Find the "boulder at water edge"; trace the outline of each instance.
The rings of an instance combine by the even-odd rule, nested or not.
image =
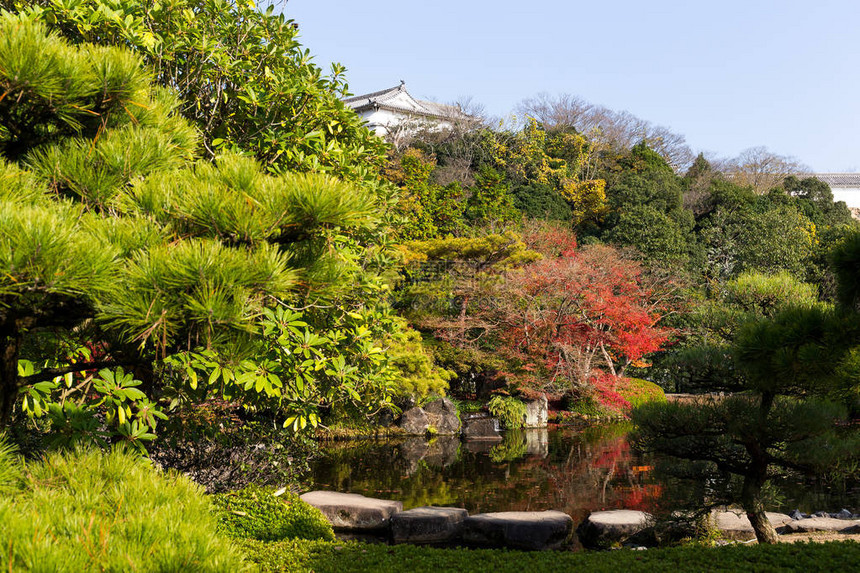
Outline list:
[[[730,510],[726,511],[713,511],[711,515],[712,522],[724,538],[734,540],[745,541],[750,540],[755,538],[755,532],[744,511],[742,510]],[[780,528],[793,520],[790,516],[782,513],[771,512],[767,512],[766,517],[774,528]]]
[[[783,529],[787,533],[796,533],[819,532],[823,531],[845,533],[855,533],[860,532],[860,520],[844,519],[840,519],[829,517],[813,517],[804,519],[794,520],[785,524]]]
[[[502,437],[499,432],[499,424],[496,419],[487,417],[474,417],[466,420],[464,425],[463,432],[464,437],[468,440],[484,440],[501,441]]]
[[[462,537],[464,543],[487,547],[505,547],[529,550],[541,550],[558,548],[567,541],[573,526],[572,519],[567,514],[557,511],[545,511],[541,512],[505,512],[478,514],[465,518]]]
[[[330,522],[335,529],[352,531],[377,530],[384,529],[389,526],[391,517],[402,510],[402,502],[370,498],[357,494],[322,491],[311,491],[300,496],[302,500],[320,510]]]
[[[548,402],[546,396],[541,396],[539,399],[533,400],[526,403],[525,427],[530,428],[543,428],[547,426],[548,418]]]
[[[468,513],[465,509],[442,507],[421,507],[398,513],[391,518],[391,529],[393,541],[397,543],[409,543],[418,544],[451,542],[459,538],[463,525]]]
[[[403,412],[399,425],[407,434],[424,435],[430,426],[430,420],[425,411],[419,407],[415,407]]]
[[[587,548],[606,548],[615,544],[623,542],[654,524],[654,518],[649,514],[641,511],[627,510],[594,511],[577,529],[577,534],[582,544]]]
[[[442,398],[429,403],[423,407],[428,418],[430,426],[434,427],[437,434],[457,434],[460,430],[460,420],[457,414],[456,407],[452,401],[446,398]]]

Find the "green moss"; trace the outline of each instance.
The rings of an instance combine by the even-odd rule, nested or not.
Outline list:
[[[304,502],[296,495],[289,492],[274,492],[270,490],[252,486],[242,490],[213,496],[213,503],[219,509],[218,516],[221,529],[232,536],[267,541],[277,541],[287,539],[328,540],[334,539],[332,527],[320,511]]]

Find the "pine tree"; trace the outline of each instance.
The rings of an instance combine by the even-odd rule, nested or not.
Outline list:
[[[321,299],[337,309],[361,281],[373,283],[374,263],[386,265],[376,245],[380,236],[378,196],[323,174],[267,175],[255,159],[225,154],[215,164],[198,161],[198,132],[176,113],[178,101],[172,93],[152,85],[152,75],[136,56],[121,48],[68,44],[28,16],[0,15],[0,427],[7,425],[20,390],[63,374],[122,364],[151,373],[154,360],[188,349],[244,348],[246,357],[264,309],[289,302],[314,307]],[[103,357],[70,363],[67,349],[88,343],[100,346]],[[38,359],[35,371],[20,376],[19,367],[23,357]],[[365,270],[358,262],[366,255]]]
[[[691,404],[677,403],[648,405],[634,412],[634,420],[638,427],[639,445],[647,450],[664,453],[682,462],[676,468],[707,473],[716,470],[735,476],[734,485],[712,493],[712,503],[739,502],[746,512],[760,543],[777,542],[776,532],[765,516],[766,492],[774,477],[788,471],[814,475],[836,470],[844,462],[858,459],[860,438],[848,423],[849,410],[855,403],[859,386],[860,324],[854,303],[860,259],[860,233],[847,239],[833,254],[833,265],[839,278],[842,306],[834,308],[824,305],[798,306],[744,324],[736,335],[732,349],[739,377],[736,385],[743,391],[723,399],[702,400]]]

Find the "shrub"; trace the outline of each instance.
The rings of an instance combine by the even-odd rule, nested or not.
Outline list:
[[[488,406],[490,414],[500,420],[506,428],[511,429],[521,428],[525,424],[526,410],[526,405],[518,399],[510,396],[495,395],[489,401]]]
[[[247,567],[230,541],[216,533],[216,520],[211,512],[209,502],[198,486],[177,473],[158,473],[146,462],[120,450],[107,454],[84,450],[51,454],[41,461],[24,464],[16,459],[12,451],[0,439],[0,487],[3,491],[0,508],[0,569],[11,571],[218,571],[245,571]]]
[[[630,404],[631,408],[635,408],[650,402],[665,402],[666,398],[663,389],[656,384],[643,379],[633,378],[620,378],[617,383],[616,390],[620,396],[624,398]]]
[[[286,539],[334,540],[334,534],[331,525],[319,510],[302,501],[297,495],[287,492],[273,492],[267,489],[252,486],[242,490],[213,496],[214,503],[219,509],[219,519],[222,530],[233,536],[268,541],[278,541]]]

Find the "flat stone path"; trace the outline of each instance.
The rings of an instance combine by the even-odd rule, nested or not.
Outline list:
[[[860,533],[860,520],[844,519],[840,519],[828,517],[813,517],[804,519],[794,520],[785,524],[784,529],[786,533],[836,532],[837,533]]]
[[[747,541],[755,538],[755,532],[745,513],[741,510],[729,510],[727,511],[713,511],[711,514],[711,519],[714,525],[721,533],[724,538],[741,541]],[[766,516],[775,529],[780,528],[793,521],[791,517],[783,513],[767,512]]]
[[[439,543],[447,543],[457,540],[461,535],[464,521],[468,516],[467,510],[460,508],[438,507],[420,507],[395,514],[391,519],[391,526],[392,538],[395,543],[411,543],[416,544]]]
[[[577,534],[583,545],[588,548],[606,548],[614,544],[623,542],[632,536],[642,531],[654,523],[653,517],[649,514],[641,511],[629,510],[610,510],[594,512],[577,528]]]
[[[573,526],[572,518],[565,513],[558,511],[544,511],[542,512],[498,512],[472,515],[464,520],[462,538],[465,543],[474,545],[494,547],[506,547],[530,550],[541,550],[558,548],[567,541]]]
[[[388,528],[391,517],[402,510],[403,502],[370,498],[357,494],[322,491],[311,491],[300,496],[302,500],[320,510],[330,522],[335,529],[358,530],[378,530]]]

